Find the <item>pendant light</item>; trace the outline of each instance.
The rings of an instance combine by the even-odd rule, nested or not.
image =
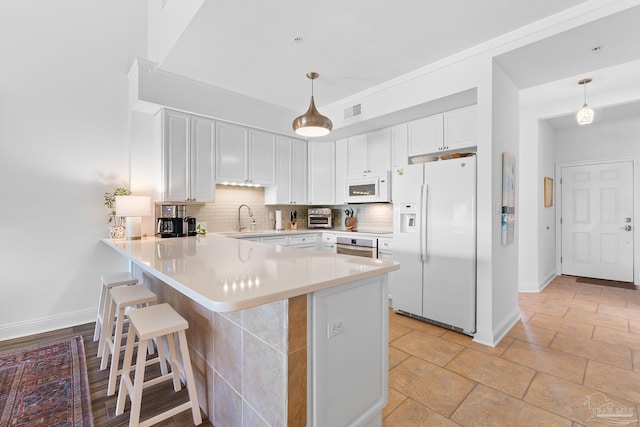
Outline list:
[[[592,81],[592,78],[586,78],[579,81],[578,84],[584,86],[584,104],[582,108],[578,111],[576,115],[577,121],[579,125],[584,125],[592,123],[594,116],[594,112],[592,108],[587,105],[586,98],[586,85]]]
[[[319,113],[315,106],[313,94],[313,80],[319,77],[319,74],[315,72],[310,72],[305,75],[311,80],[311,100],[308,110],[302,115],[296,118],[293,122],[293,130],[299,135],[306,137],[318,137],[328,135],[331,131],[333,126],[331,120],[327,117]]]

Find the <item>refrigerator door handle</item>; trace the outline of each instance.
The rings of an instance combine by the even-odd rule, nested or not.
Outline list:
[[[421,197],[419,213],[420,217],[420,228],[419,232],[420,246],[420,259],[423,263],[427,261],[427,208],[428,186],[426,183],[421,186]]]

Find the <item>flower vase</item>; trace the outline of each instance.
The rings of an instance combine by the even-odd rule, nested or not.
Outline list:
[[[109,230],[110,232],[110,238],[115,239],[123,239],[125,236],[125,227],[123,226],[111,226]]]

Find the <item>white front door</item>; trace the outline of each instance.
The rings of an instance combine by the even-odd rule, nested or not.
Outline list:
[[[618,162],[568,167],[563,167],[561,173],[562,202],[561,215],[562,251],[561,258],[562,274],[621,281],[633,282],[633,162]]]

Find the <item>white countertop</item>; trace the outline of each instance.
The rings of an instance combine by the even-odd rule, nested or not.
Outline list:
[[[365,258],[292,248],[226,237],[214,234],[177,238],[164,238],[148,237],[141,240],[103,239],[106,244],[153,275],[212,311],[224,312],[240,310],[308,293],[362,279],[388,273],[399,268],[399,264],[388,260]]]

